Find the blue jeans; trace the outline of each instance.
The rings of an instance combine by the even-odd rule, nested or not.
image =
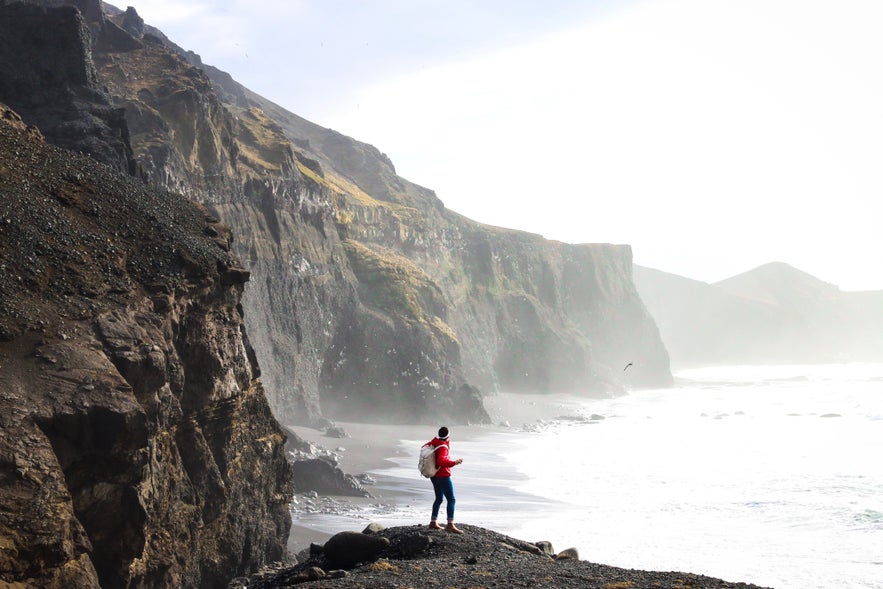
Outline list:
[[[453,521],[455,505],[456,501],[451,477],[431,477],[431,481],[435,492],[435,500],[432,507],[432,521],[437,520],[438,515],[443,498],[447,500],[446,507],[447,517],[448,521]]]

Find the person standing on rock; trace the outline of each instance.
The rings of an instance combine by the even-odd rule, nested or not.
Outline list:
[[[444,529],[449,532],[459,534],[464,533],[454,525],[454,514],[456,500],[454,494],[453,484],[451,480],[451,468],[462,463],[462,458],[454,460],[449,457],[449,431],[447,427],[441,427],[438,432],[438,436],[427,444],[437,447],[436,453],[436,464],[439,469],[434,476],[430,478],[435,492],[435,500],[432,507],[431,521],[429,525],[429,529],[443,529],[436,523],[442,501],[446,500],[447,525]]]

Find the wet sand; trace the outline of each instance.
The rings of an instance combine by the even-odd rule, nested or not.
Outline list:
[[[321,431],[306,427],[293,426],[288,428],[307,441],[337,453],[340,457],[340,468],[354,477],[367,472],[376,477],[377,472],[396,467],[412,458],[414,463],[414,480],[403,481],[394,477],[382,477],[378,484],[366,486],[373,497],[367,499],[336,497],[330,499],[339,504],[331,510],[339,513],[317,514],[304,514],[295,506],[289,544],[289,551],[297,552],[309,546],[311,542],[322,543],[335,533],[347,529],[360,531],[369,520],[362,523],[356,520],[357,512],[376,513],[379,505],[392,509],[396,507],[409,506],[416,501],[422,506],[431,495],[416,470],[417,449],[403,446],[401,440],[429,441],[437,432],[438,426],[449,425],[455,458],[457,442],[470,442],[496,434],[515,434],[530,430],[540,424],[560,417],[578,414],[585,399],[562,395],[519,395],[503,393],[486,398],[485,404],[493,424],[461,426],[447,424],[429,425],[382,425],[355,423],[336,423],[348,433],[349,438],[329,438]],[[295,501],[304,502],[299,496]]]
[[[344,429],[350,437],[339,439],[328,437],[322,431],[307,427],[292,426],[288,428],[307,441],[330,450],[342,449],[338,453],[341,457],[340,466],[344,472],[354,475],[386,468],[393,464],[389,459],[393,457],[414,455],[416,470],[416,450],[412,453],[406,452],[399,444],[401,440],[431,440],[436,434],[439,426],[447,424],[429,425],[384,425],[340,422],[336,424]],[[586,400],[577,397],[561,395],[522,395],[502,393],[485,399],[485,405],[493,424],[449,426],[452,440],[470,441],[492,432],[515,432],[534,425],[538,422],[552,420],[558,417],[575,414]]]

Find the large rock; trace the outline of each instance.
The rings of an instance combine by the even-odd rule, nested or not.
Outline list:
[[[345,531],[334,535],[324,545],[323,556],[332,568],[350,569],[361,563],[373,562],[378,559],[382,551],[390,544],[390,540],[381,536],[365,534],[359,532]]]
[[[297,459],[292,464],[292,471],[295,489],[298,492],[303,493],[311,491],[327,495],[357,496],[366,497],[371,496],[352,476],[345,473],[327,459],[323,458]]]

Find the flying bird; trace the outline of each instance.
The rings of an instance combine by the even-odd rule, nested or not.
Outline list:
[[[633,365],[632,361],[631,363],[630,361],[623,369],[623,371],[627,370],[629,367]]]

